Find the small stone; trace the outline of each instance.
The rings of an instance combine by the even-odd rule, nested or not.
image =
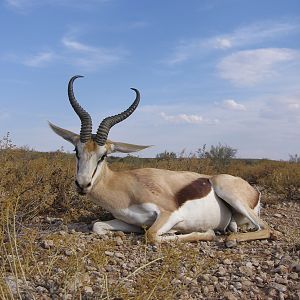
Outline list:
[[[293,280],[297,280],[299,277],[299,275],[297,273],[293,272],[289,274],[289,278]]]
[[[123,259],[125,258],[123,254],[119,252],[116,252],[114,253],[115,257]]]
[[[265,240],[261,240],[260,243],[263,244],[268,244],[269,242],[267,239]],[[271,237],[272,239],[272,236]]]
[[[287,287],[285,285],[273,282],[271,282],[270,284],[270,288],[271,287],[281,292],[283,292],[287,291]]]
[[[85,294],[93,294],[93,290],[92,287],[88,286],[84,286],[84,289],[83,287]]]
[[[288,273],[288,269],[287,267],[283,265],[280,265],[274,269],[274,272],[276,273],[285,274],[283,273]]]
[[[242,287],[242,286],[241,282],[234,282],[233,284],[236,289],[240,290]]]
[[[218,275],[222,276],[226,275],[227,272],[225,268],[221,266],[220,266],[218,270]]]
[[[208,281],[206,282],[210,281],[210,276],[206,274],[203,274],[201,275],[197,278],[197,280],[200,284],[202,281]]]
[[[234,238],[234,240],[229,240],[225,242],[226,247],[228,248],[232,248],[237,246],[237,242]]]
[[[66,249],[64,252],[65,255],[67,256],[71,256],[73,253],[73,251],[69,249]]]
[[[264,266],[265,265],[268,267],[273,267],[274,266],[274,262],[269,260],[268,260],[264,262]]]
[[[256,281],[260,284],[262,284],[264,281],[262,278],[257,276],[256,278],[255,276]]]
[[[157,252],[158,250],[158,249],[157,245],[151,245],[151,249],[153,252]]]
[[[293,264],[291,267],[291,271],[293,272],[300,273],[300,264]]]
[[[111,257],[114,256],[114,252],[108,251],[103,252],[106,253],[104,254]]]
[[[97,268],[95,266],[87,265],[85,267],[87,271],[97,271]]]
[[[121,273],[122,276],[125,277],[129,275],[129,274],[128,270],[122,270]]]
[[[188,285],[189,284],[193,281],[193,278],[189,277],[185,276],[187,277],[183,276],[181,280],[184,284]]]
[[[223,263],[227,265],[231,265],[232,264],[232,260],[231,260],[227,258],[225,259],[224,259]]]
[[[119,246],[123,245],[124,243],[121,237],[119,236],[117,236],[116,239],[116,244]]]
[[[258,267],[260,265],[259,261],[254,258],[251,260],[252,265],[256,267]]]
[[[242,289],[248,291],[253,284],[252,283],[250,280],[243,280],[242,283]]]
[[[209,285],[207,286],[208,288],[209,293],[210,292],[214,292],[215,288],[214,289],[214,285]]]
[[[10,290],[13,294],[17,294],[18,292],[18,288],[25,285],[23,284],[25,284],[23,280],[15,278],[14,276],[8,276],[4,278],[5,281],[7,286],[8,286]]]
[[[227,290],[224,294],[224,299],[229,300],[238,300],[238,298],[232,293],[228,291]]]
[[[203,286],[202,288],[202,292],[206,297],[208,295],[209,291],[208,287],[207,286]]]
[[[81,276],[81,281],[87,284],[91,283],[90,282],[90,277],[88,273],[86,273]]]
[[[65,231],[67,234],[69,230],[67,225],[63,224],[59,227],[63,230],[61,231]]]
[[[108,265],[104,267],[107,273],[108,272],[112,272],[114,270],[113,266],[109,265]]]
[[[275,298],[277,296],[277,292],[276,289],[272,288],[270,288],[268,292],[268,295]]]
[[[243,274],[249,277],[253,276],[253,273],[252,268],[246,266],[242,266],[238,268],[240,269],[238,270],[242,273],[240,274]]]
[[[282,218],[282,215],[278,213],[277,213],[273,215],[275,216],[274,217],[278,218]]]
[[[275,277],[275,282],[279,283],[280,284],[287,285],[288,284],[288,280],[286,278],[278,277],[276,279]]]
[[[63,219],[61,218],[50,217],[46,217],[45,221],[50,224],[59,223],[63,223]]]
[[[45,287],[41,286],[38,286],[35,288],[38,293],[40,294],[44,294],[48,293],[48,291]]]
[[[42,248],[47,249],[53,248],[54,247],[54,243],[53,240],[43,240],[41,244]]]

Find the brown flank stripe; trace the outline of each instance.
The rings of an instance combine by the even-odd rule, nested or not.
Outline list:
[[[191,200],[200,199],[208,195],[211,190],[211,184],[208,178],[200,178],[195,180],[188,185],[183,188],[176,193],[175,198],[178,207],[182,206],[186,201]]]

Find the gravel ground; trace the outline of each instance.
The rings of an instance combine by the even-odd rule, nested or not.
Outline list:
[[[281,233],[276,240],[265,240],[240,243],[230,249],[225,246],[222,235],[212,242],[183,243],[171,243],[160,245],[149,245],[143,235],[126,235],[120,231],[105,236],[98,236],[90,232],[90,225],[79,223],[66,225],[59,219],[39,218],[39,233],[34,242],[36,262],[44,272],[33,272],[26,277],[27,281],[21,279],[17,281],[22,299],[196,299],[300,299],[300,204],[284,202],[280,204],[270,204],[262,210],[262,218]],[[5,279],[7,284],[17,299],[16,277],[8,274]],[[40,228],[48,228],[42,232]]]

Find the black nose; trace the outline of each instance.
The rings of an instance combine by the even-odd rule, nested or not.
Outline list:
[[[85,185],[80,185],[78,181],[76,180],[75,179],[75,184],[80,190],[84,190],[82,189],[87,188],[91,186],[91,182],[90,182]]]

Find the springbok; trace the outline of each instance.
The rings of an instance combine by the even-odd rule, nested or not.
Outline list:
[[[119,114],[103,119],[99,126],[96,134],[92,134],[92,120],[88,112],[83,109],[77,101],[73,92],[73,83],[75,79],[83,76],[75,76],[70,79],[68,86],[68,94],[70,103],[81,121],[81,129],[79,135],[49,123],[54,132],[75,146],[77,165],[77,171],[75,183],[80,194],[87,195],[98,205],[111,212],[115,219],[104,222],[96,222],[93,226],[93,232],[103,235],[109,231],[138,232],[143,232],[143,228],[147,228],[147,237],[150,242],[158,242],[174,240],[187,241],[210,240],[214,239],[215,231],[224,232],[229,229],[232,233],[227,238],[230,244],[233,240],[242,241],[270,238],[271,231],[267,224],[259,218],[260,202],[260,193],[247,182],[240,178],[226,174],[222,174],[213,176],[184,171],[174,171],[151,168],[146,168],[114,172],[108,166],[106,160],[107,155],[114,152],[128,153],[142,150],[150,146],[145,146],[116,142],[107,139],[110,128],[129,117],[136,109],[140,101],[140,94],[137,89],[131,88],[136,94],[136,98],[129,108]],[[237,233],[238,227],[244,224],[257,230],[244,233]],[[169,232],[176,233],[164,235]]]

